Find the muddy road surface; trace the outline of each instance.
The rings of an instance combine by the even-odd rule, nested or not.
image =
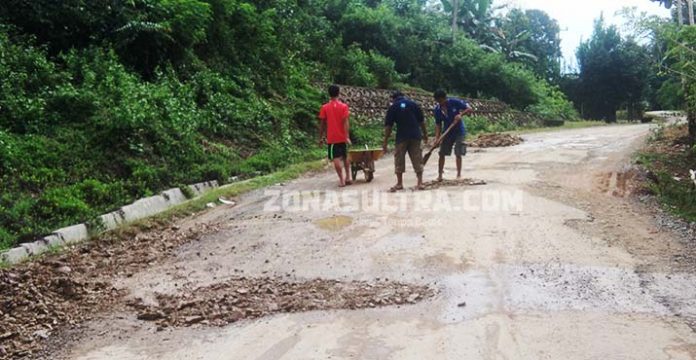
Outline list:
[[[128,276],[116,277],[113,283],[131,305],[107,310],[81,326],[62,335],[52,347],[49,357],[67,359],[568,359],[696,359],[696,275],[694,239],[659,228],[652,211],[632,195],[631,155],[643,144],[650,128],[647,124],[582,129],[525,135],[525,142],[517,146],[471,151],[464,163],[465,182],[449,181],[421,192],[386,193],[394,181],[392,157],[379,161],[373,183],[360,182],[341,190],[331,170],[242,196],[236,206],[220,206],[188,220],[187,226],[213,225],[216,230],[178,247],[171,257]],[[235,319],[226,309],[230,295],[251,292],[257,293],[259,316]],[[298,288],[308,289],[302,296],[311,306],[296,307],[287,313],[280,302]],[[200,307],[207,310],[172,319],[168,311],[192,311]],[[437,161],[431,161],[426,170],[426,180],[435,179]],[[246,283],[252,278],[275,279],[261,286]],[[450,159],[445,178],[454,178],[454,162]],[[406,187],[415,185],[415,177],[410,172],[405,176]],[[332,304],[332,296],[340,298],[341,304]]]

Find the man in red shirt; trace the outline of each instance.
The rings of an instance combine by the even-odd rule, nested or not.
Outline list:
[[[343,187],[351,184],[349,172],[349,160],[347,156],[347,145],[351,144],[349,137],[349,107],[338,99],[340,92],[338,85],[331,85],[328,89],[329,96],[331,97],[330,101],[322,106],[319,114],[320,124],[320,145],[325,141],[328,146],[328,157],[333,163],[337,174],[339,178],[339,187]]]

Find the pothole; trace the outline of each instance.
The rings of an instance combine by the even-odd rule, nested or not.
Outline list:
[[[347,227],[352,224],[353,220],[352,218],[347,216],[340,215],[338,216],[334,216],[313,221],[315,225],[324,230],[331,231],[339,231]]]

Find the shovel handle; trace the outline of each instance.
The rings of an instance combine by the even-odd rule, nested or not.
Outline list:
[[[451,131],[458,122],[462,120],[460,120],[452,123],[441,136],[440,136],[438,141],[436,141],[430,151],[431,152],[440,145],[443,140]]]

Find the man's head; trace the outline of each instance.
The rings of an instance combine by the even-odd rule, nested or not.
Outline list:
[[[401,91],[397,90],[396,89],[393,93],[392,91],[391,98],[393,100],[395,100],[401,97],[404,97],[404,95]]]
[[[446,104],[447,96],[446,92],[444,90],[440,89],[436,91],[435,91],[433,96],[436,102],[441,105],[445,105]]]
[[[340,90],[339,86],[335,85],[330,85],[328,89],[328,92],[331,98],[337,98],[340,94]]]

